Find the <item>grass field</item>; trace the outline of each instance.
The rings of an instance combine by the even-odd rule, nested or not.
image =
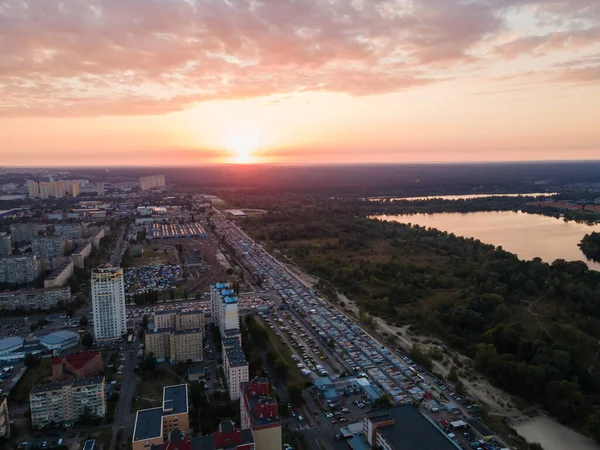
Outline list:
[[[23,403],[27,402],[33,385],[51,380],[52,373],[50,360],[43,360],[36,367],[28,369],[18,383],[15,389],[14,398],[15,403]]]
[[[150,266],[176,264],[177,263],[176,250],[174,247],[156,244],[149,244],[141,246],[141,253],[137,254],[132,254],[128,261],[128,266],[131,267]]]

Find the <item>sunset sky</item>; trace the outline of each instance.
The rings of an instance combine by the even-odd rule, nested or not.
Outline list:
[[[286,163],[328,163],[600,159],[600,0],[2,0],[0,10],[0,165],[167,165],[245,162]]]

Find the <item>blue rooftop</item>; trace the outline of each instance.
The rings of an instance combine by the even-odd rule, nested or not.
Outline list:
[[[224,289],[221,291],[221,295],[224,296],[229,296],[235,293],[233,289]]]
[[[225,297],[224,300],[225,303],[228,304],[232,304],[237,303],[238,300],[237,297]]]
[[[163,411],[161,407],[137,411],[136,420],[134,430],[133,441],[147,440],[148,439],[158,437],[162,435],[162,429],[163,425],[162,423]]]
[[[228,288],[226,287],[228,287],[228,283],[222,282],[220,283],[218,283],[214,286],[218,289]]]

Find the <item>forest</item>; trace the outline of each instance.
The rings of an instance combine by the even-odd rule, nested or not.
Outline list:
[[[583,253],[589,258],[596,261],[600,261],[600,233],[596,232],[594,232],[585,235],[579,245]]]
[[[340,292],[357,301],[362,311],[380,317],[395,325],[410,324],[415,332],[439,336],[451,347],[473,358],[477,369],[498,386],[532,403],[541,404],[559,420],[585,428],[600,441],[600,344],[600,273],[588,269],[585,263],[558,260],[548,264],[538,259],[523,261],[501,248],[433,229],[406,224],[368,219],[368,215],[386,206],[367,202],[318,197],[288,197],[279,199],[277,209],[272,209],[274,199],[254,196],[251,202],[271,211],[262,217],[247,219],[242,225],[245,230],[268,246],[278,248],[319,279],[326,293]]]

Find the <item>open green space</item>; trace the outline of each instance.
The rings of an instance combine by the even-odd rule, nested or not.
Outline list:
[[[516,202],[525,199],[504,198],[456,202],[422,202],[418,205],[367,202],[357,199],[342,199],[282,194],[276,198],[272,195],[262,198],[258,195],[236,206],[261,208],[272,211],[259,218],[248,218],[240,223],[246,231],[269,247],[278,249],[309,273],[319,278],[319,290],[335,302],[339,291],[358,303],[360,320],[369,323],[371,316],[378,316],[392,325],[410,325],[412,333],[438,336],[450,347],[472,358],[477,369],[497,385],[531,403],[542,405],[558,419],[597,434],[600,416],[597,400],[600,395],[600,272],[590,271],[584,263],[558,260],[548,265],[539,259],[524,261],[499,248],[442,231],[404,224],[369,219],[369,215],[382,213],[423,212],[507,209]]]
[[[171,246],[156,244],[145,244],[133,246],[129,251],[128,249],[129,255],[124,259],[127,267],[156,266],[163,265],[177,264],[176,249]]]

